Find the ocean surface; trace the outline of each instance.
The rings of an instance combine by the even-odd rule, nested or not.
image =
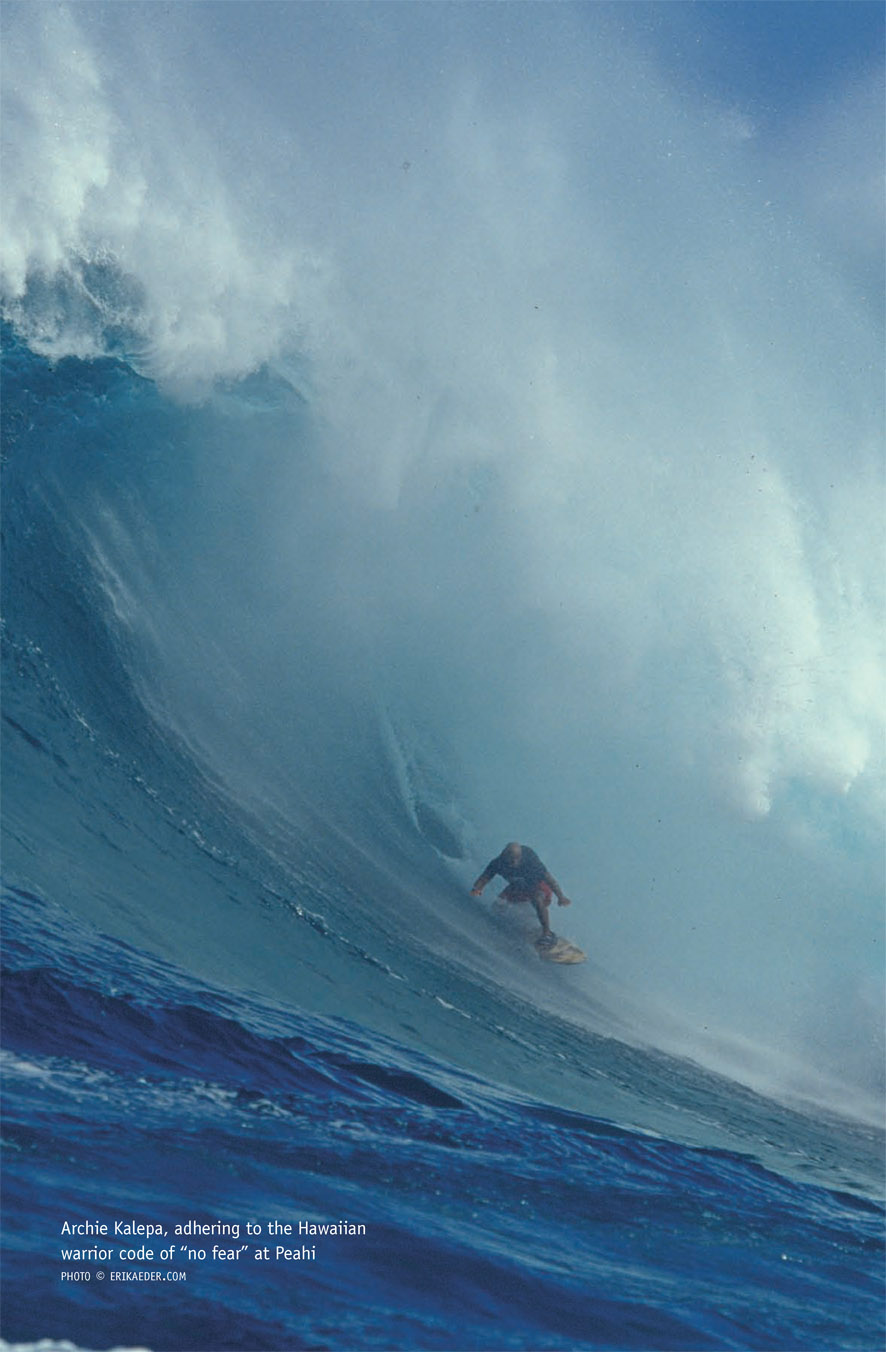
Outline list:
[[[21,5],[4,5],[4,228],[2,240],[2,1348],[195,1352],[309,1349],[879,1352],[886,1342],[884,1272],[882,341],[862,226],[844,235],[811,201],[846,147],[827,119],[876,128],[869,86],[829,87],[822,117],[779,136],[674,73],[705,6]],[[573,901],[551,923],[590,955],[573,968],[539,960],[531,914],[469,891],[486,862],[514,837],[536,848]]]

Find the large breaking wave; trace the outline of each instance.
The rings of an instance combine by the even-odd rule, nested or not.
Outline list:
[[[145,746],[159,734],[267,839],[347,943],[392,968],[409,947],[470,968],[596,1029],[620,1027],[771,1087],[871,1109],[881,1090],[882,575],[877,316],[857,277],[762,173],[751,128],[725,108],[680,94],[610,11],[559,7],[554,18],[514,6],[494,43],[466,7],[365,9],[342,24],[327,7],[264,7],[256,39],[241,7],[173,11],[161,33],[148,7],[6,7],[4,312],[21,354],[21,420],[13,429],[6,505],[15,552],[5,607],[12,640],[106,747],[127,747],[138,777],[198,835],[187,805],[151,779]],[[567,927],[595,962],[553,993],[463,897],[465,882],[512,836],[532,842],[576,900]],[[145,941],[187,965],[166,908],[139,923]],[[281,980],[248,946],[236,959],[242,985]],[[403,1024],[349,993],[343,1010],[402,1036]],[[460,1037],[422,1028],[425,1044],[458,1050]],[[336,103],[322,95],[332,77],[350,96]]]

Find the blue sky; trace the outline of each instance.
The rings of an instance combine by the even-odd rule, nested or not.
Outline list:
[[[884,167],[886,6],[865,0],[755,0],[676,0],[672,3],[642,3],[626,6],[641,37],[650,44],[658,63],[677,86],[702,104],[709,102],[731,111],[746,135],[751,163],[770,193],[814,230],[879,325],[883,324],[884,264]]]
[[[756,113],[775,115],[809,103],[828,87],[869,68],[882,67],[884,39],[884,7],[873,0],[811,0],[756,0],[752,4],[733,0],[698,0],[694,3],[659,4],[639,7],[656,12],[661,41],[660,50],[685,72],[696,71],[700,80],[731,98],[747,101]],[[682,30],[694,33],[695,47],[683,43],[676,49],[665,38],[670,28],[676,36]]]

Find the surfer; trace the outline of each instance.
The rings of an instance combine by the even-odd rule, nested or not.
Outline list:
[[[559,906],[571,905],[570,899],[564,895],[557,881],[530,847],[512,841],[489,863],[473,885],[471,896],[480,896],[488,883],[497,875],[506,878],[508,885],[500,895],[502,899],[512,903],[531,902],[542,927],[541,945],[554,945],[555,937],[549,926],[548,912],[552,896],[556,896]]]

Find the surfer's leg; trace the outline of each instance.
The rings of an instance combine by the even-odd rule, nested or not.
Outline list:
[[[531,899],[543,932],[543,938],[553,937],[548,918],[551,895],[550,888],[542,882],[536,890]]]

